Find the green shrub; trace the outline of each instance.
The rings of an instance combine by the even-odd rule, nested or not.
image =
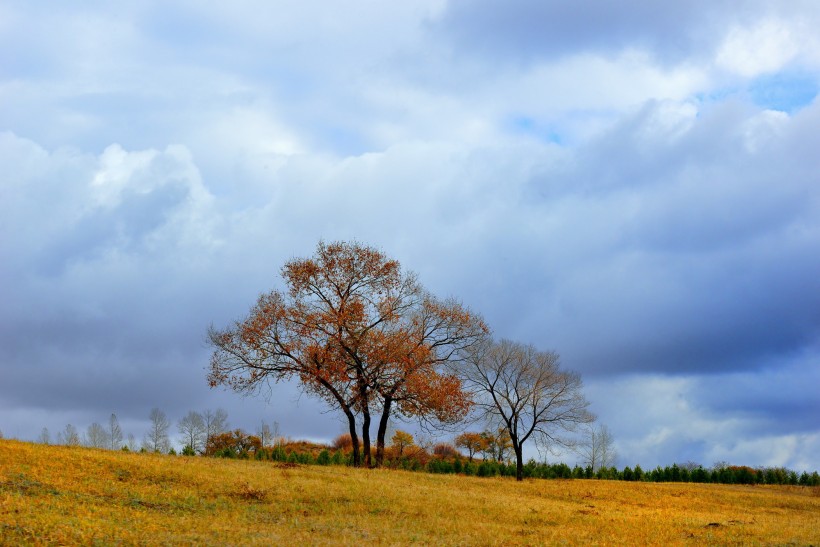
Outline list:
[[[486,477],[497,476],[500,474],[499,467],[497,463],[493,461],[483,461],[478,467],[476,475],[480,477]]]

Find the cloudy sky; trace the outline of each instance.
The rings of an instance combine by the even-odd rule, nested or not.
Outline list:
[[[260,292],[282,286],[278,270],[288,258],[311,255],[318,240],[358,240],[384,249],[439,296],[455,296],[486,317],[495,334],[560,352],[564,366],[582,373],[592,408],[614,434],[622,465],[651,467],[689,460],[820,469],[820,99],[820,4],[813,1],[525,1],[299,2],[235,1],[48,2],[5,0],[0,5],[0,428],[5,435],[32,440],[47,426],[54,436],[67,422],[83,428],[116,412],[126,432],[142,437],[151,407],[160,407],[175,421],[189,410],[224,407],[232,425],[254,430],[260,419],[279,422],[285,435],[328,440],[345,430],[339,419],[289,385],[276,386],[269,401],[207,388],[205,330],[243,315]]]

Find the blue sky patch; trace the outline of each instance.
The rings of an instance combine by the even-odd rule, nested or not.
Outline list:
[[[772,75],[762,76],[753,81],[749,89],[750,96],[754,103],[763,108],[792,113],[810,104],[817,95],[820,87],[816,78],[812,75],[788,73],[780,73]]]
[[[544,142],[554,143],[560,145],[564,144],[562,137],[555,129],[548,126],[531,117],[523,115],[514,115],[507,119],[506,125],[514,132],[533,136]]]

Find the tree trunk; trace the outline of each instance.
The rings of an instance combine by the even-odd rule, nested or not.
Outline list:
[[[356,429],[355,416],[350,412],[346,412],[349,424],[349,429],[351,437],[352,445],[352,455],[353,461],[352,463],[354,467],[360,467],[361,463],[360,459],[359,446],[359,441]]]
[[[521,444],[515,444],[514,448],[516,456],[516,481],[523,481],[523,452]]]
[[[369,431],[371,419],[367,406],[364,406],[363,415],[362,435],[364,463],[365,467],[371,467],[371,452],[370,431]]]
[[[364,378],[361,369],[357,369],[358,391],[359,395],[357,404],[360,405],[363,419],[362,426],[363,459],[364,464],[367,468],[371,468],[371,455],[370,426],[371,418],[369,410],[369,398],[368,385]]]
[[[380,467],[383,465],[385,445],[385,439],[392,403],[392,399],[386,396],[384,403],[383,409],[378,428],[377,435],[376,466]]]

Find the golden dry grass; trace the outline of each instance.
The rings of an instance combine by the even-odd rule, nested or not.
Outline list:
[[[587,480],[564,481],[491,479],[393,471],[311,466],[290,467],[269,463],[120,453],[82,448],[48,447],[14,441],[0,441],[0,543],[7,545],[34,544],[148,544],[247,545],[296,544],[447,544],[456,545],[577,544],[757,544],[820,545],[820,493],[817,488],[633,483]]]

